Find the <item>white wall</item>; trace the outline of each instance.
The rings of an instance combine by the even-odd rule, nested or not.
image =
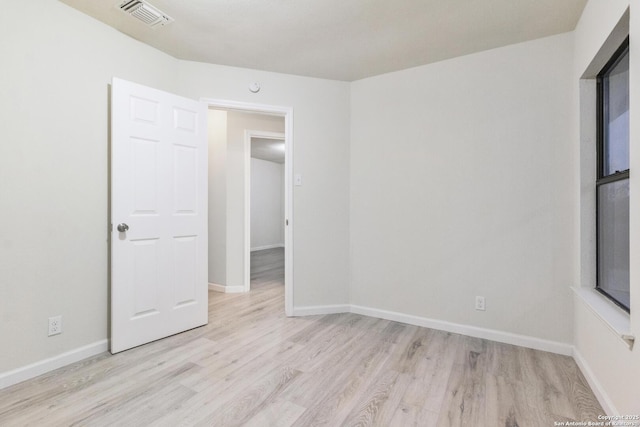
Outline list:
[[[251,201],[250,205],[251,215],[251,228],[250,232],[251,250],[281,246],[284,246],[284,164],[264,160],[251,157]]]
[[[296,189],[294,205],[296,222],[292,226],[297,243],[294,264],[296,282],[295,305],[345,303],[348,297],[348,237],[349,85],[345,83],[185,62],[174,59],[54,0],[5,3],[0,18],[0,52],[3,61],[0,103],[2,118],[0,153],[0,218],[5,226],[0,233],[0,367],[0,376],[8,371],[96,343],[103,343],[108,334],[108,205],[108,83],[115,76],[194,98],[206,97],[291,106],[295,112],[296,167],[305,174],[305,186]],[[63,316],[64,334],[47,338],[47,317],[59,314]],[[264,87],[260,94],[251,95],[247,88],[257,78]]]
[[[129,38],[56,1],[35,0],[27,2],[4,2],[0,20],[0,54],[3,64],[0,85],[0,113],[2,117],[0,153],[0,218],[3,225],[0,237],[0,373],[80,347],[107,339],[108,280],[107,251],[108,227],[108,122],[109,84],[114,76],[171,91],[176,89],[176,60]],[[47,317],[63,315],[63,334],[47,338]]]
[[[640,409],[640,346],[636,345],[632,350],[598,313],[602,313],[577,294],[574,299],[575,311],[573,339],[577,357],[605,407],[614,414],[638,414]],[[640,39],[640,8],[637,3],[626,0],[589,0],[574,34],[575,40],[574,64],[572,79],[575,85],[583,76],[593,77],[604,63],[625,35],[614,30],[630,6],[630,94],[631,113],[630,167],[632,171],[640,169],[640,150],[634,149],[640,141],[640,110],[635,108],[640,98],[640,47],[634,41]],[[574,193],[580,194],[576,224],[579,248],[576,252],[580,268],[576,286],[587,290],[595,287],[595,123],[595,109],[590,103],[595,101],[595,84],[593,80],[582,81],[581,90],[574,93],[574,111],[582,113],[583,117],[577,116],[574,122],[574,157],[581,160],[579,164],[573,164],[574,175],[583,179],[575,185]],[[640,336],[640,265],[633,261],[640,258],[640,180],[637,174],[631,172],[630,185],[630,281],[631,303],[630,332]]]
[[[564,34],[358,81],[352,84],[351,207],[351,302],[357,305],[529,336],[569,344],[572,338],[572,224],[574,211],[570,165],[572,150],[570,117],[572,88],[572,35]],[[486,312],[474,310],[474,297],[486,296]]]

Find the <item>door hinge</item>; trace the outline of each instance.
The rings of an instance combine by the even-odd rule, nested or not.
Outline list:
[[[285,219],[285,225],[288,226],[289,224],[289,223],[288,219]]]

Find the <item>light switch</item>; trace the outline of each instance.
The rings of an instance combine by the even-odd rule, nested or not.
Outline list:
[[[294,181],[295,186],[301,186],[302,184],[302,178],[301,174],[295,174]]]

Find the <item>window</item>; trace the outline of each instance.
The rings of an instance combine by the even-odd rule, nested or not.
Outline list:
[[[596,289],[627,311],[630,311],[629,270],[629,88],[629,44],[628,37],[597,76],[598,141],[598,158],[596,187],[597,245],[597,282]]]

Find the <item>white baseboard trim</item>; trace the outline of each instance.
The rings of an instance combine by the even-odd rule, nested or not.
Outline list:
[[[293,316],[303,316],[318,315],[331,314],[346,313],[350,312],[350,305],[346,304],[339,304],[337,305],[308,306],[298,307],[294,307],[293,312]]]
[[[243,286],[227,286],[213,283],[209,283],[209,290],[216,291],[214,292],[229,293],[241,293],[245,292],[245,290]]]
[[[59,355],[39,361],[23,367],[18,368],[8,372],[0,373],[0,389],[2,389],[38,376],[62,367],[96,355],[104,352],[108,350],[108,340],[106,339],[63,353]]]
[[[569,344],[501,331],[460,324],[439,320],[432,319],[395,312],[355,305],[351,305],[351,312],[358,314],[390,320],[464,335],[540,350],[568,356],[573,356],[573,346]]]
[[[597,399],[607,415],[620,415],[620,412],[616,410],[615,406],[594,374],[581,354],[575,346],[574,348],[573,357],[588,383]]]
[[[283,248],[285,247],[284,243],[282,243],[278,244],[266,245],[264,246],[254,247],[249,250],[252,252],[262,250],[270,249],[275,248]]]

